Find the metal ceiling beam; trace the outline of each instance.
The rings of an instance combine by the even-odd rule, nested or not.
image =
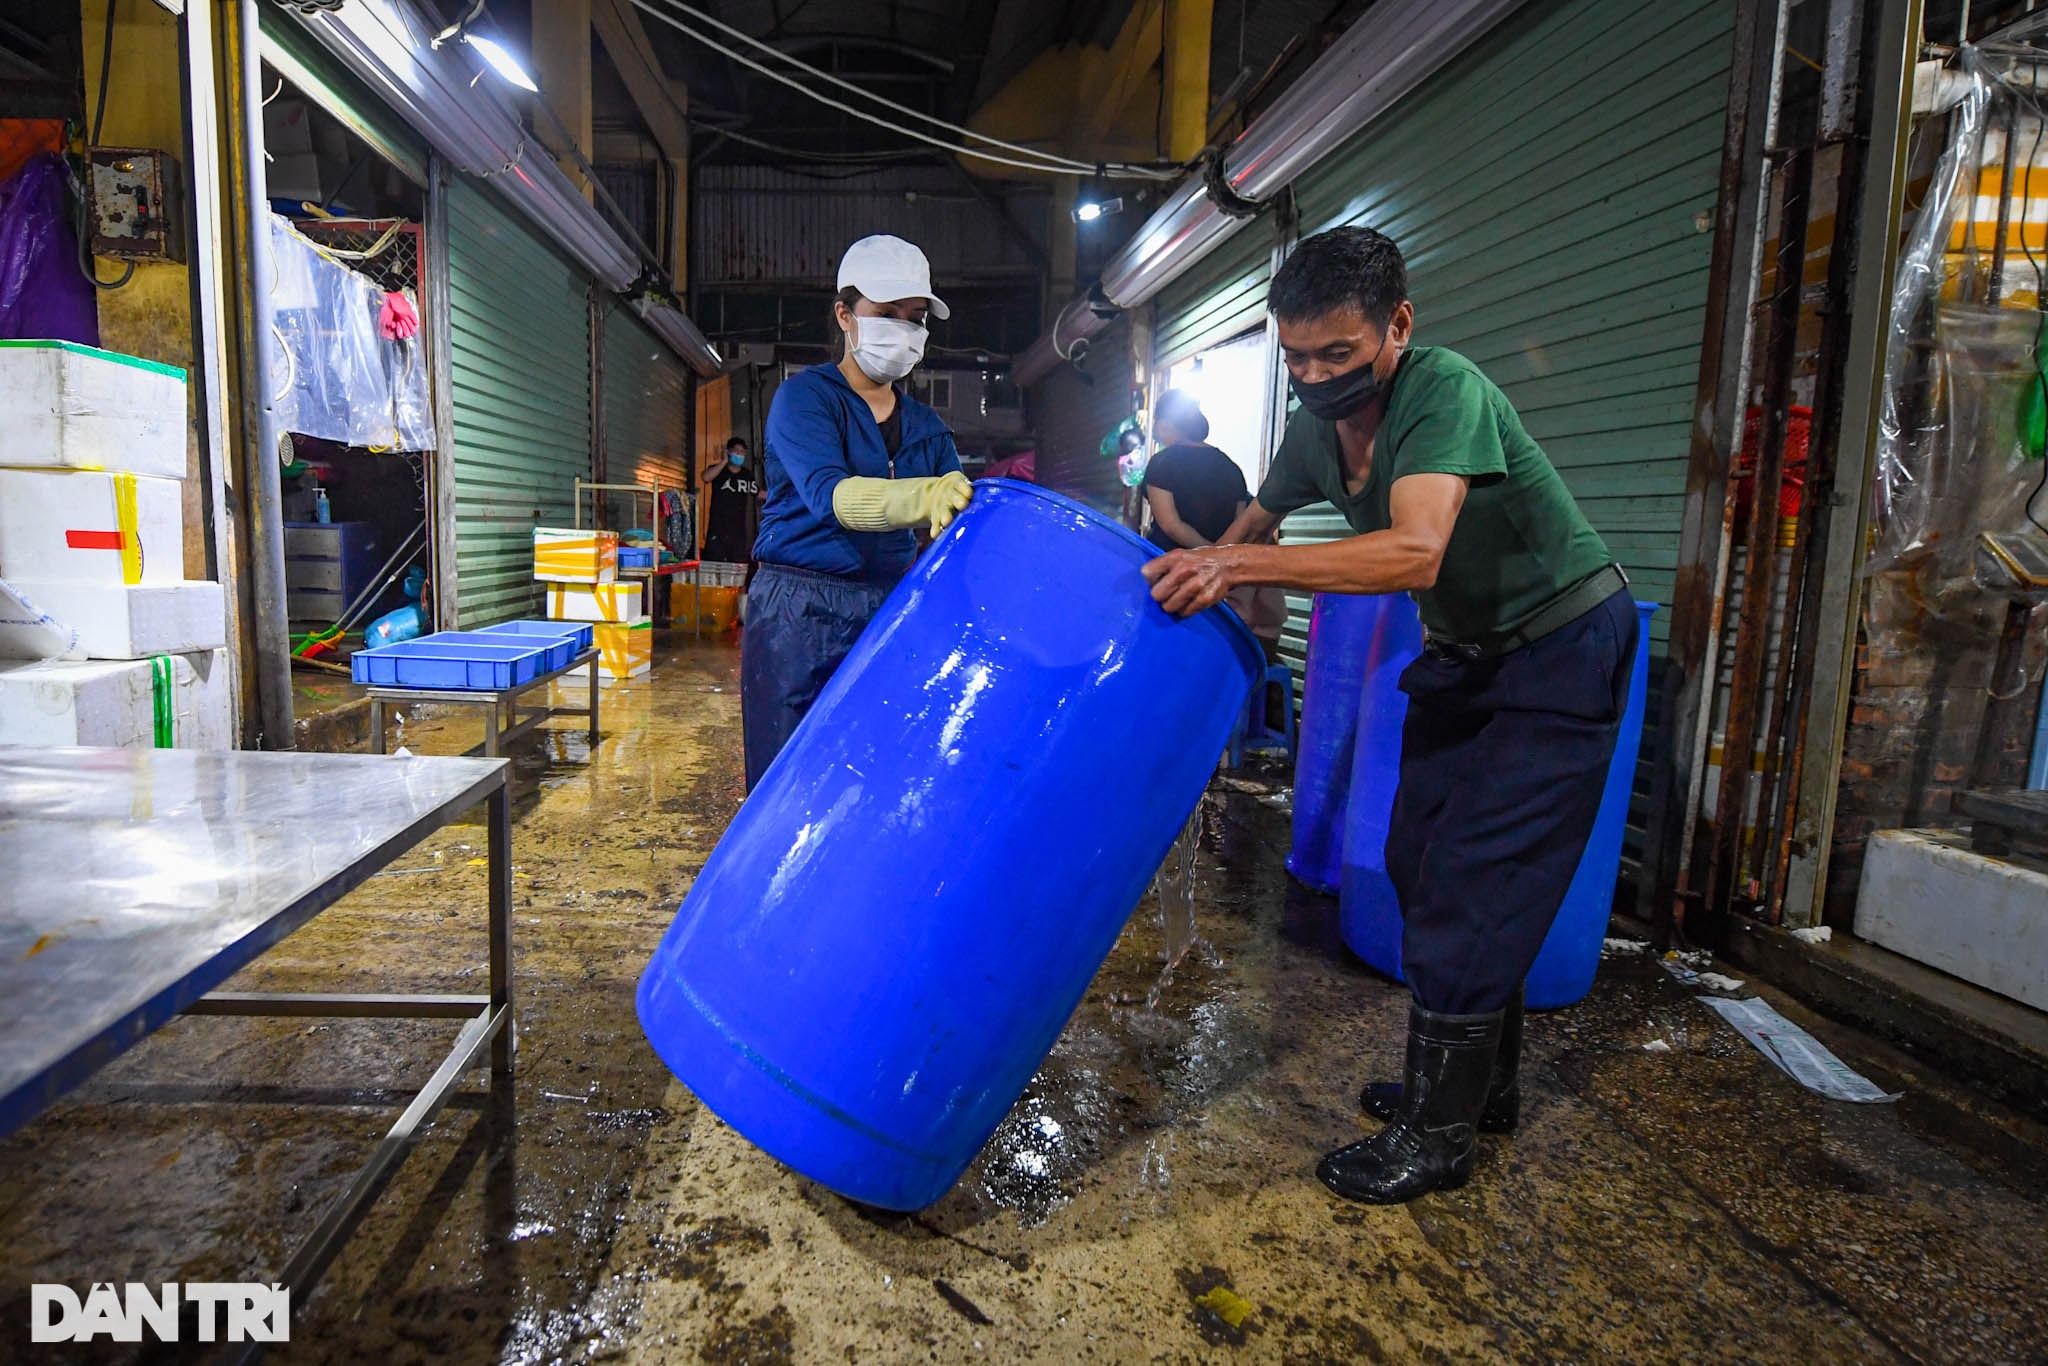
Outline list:
[[[625,0],[592,0],[592,22],[642,118],[664,155],[672,160],[688,160],[690,140],[686,111],[671,92],[669,78],[661,65],[637,10]]]

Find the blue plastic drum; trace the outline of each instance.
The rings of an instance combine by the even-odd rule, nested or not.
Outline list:
[[[1369,965],[1400,979],[1401,915],[1386,868],[1385,849],[1398,773],[1407,698],[1398,687],[1401,674],[1421,651],[1423,635],[1416,604],[1403,594],[1364,599],[1376,608],[1361,688],[1348,801],[1344,817],[1340,890],[1340,926],[1345,943]]]
[[[972,504],[894,591],[713,851],[639,983],[638,1018],[659,1056],[700,1099],[742,1135],[790,1167],[855,1200],[889,1209],[916,1210],[940,1198],[966,1169],[1050,1049],[1203,791],[1264,659],[1251,633],[1227,609],[1176,622],[1154,604],[1139,567],[1158,550],[1104,516],[1031,484],[980,481]]]
[[[1555,1008],[1577,1003],[1591,990],[1611,916],[1647,698],[1650,620],[1659,605],[1638,601],[1639,633],[1627,704],[1593,832],[1557,916],[1526,980],[1526,1004],[1533,1008]],[[1384,844],[1398,774],[1401,720],[1405,718],[1406,698],[1397,690],[1398,666],[1388,674],[1369,671],[1360,716],[1358,746],[1345,832],[1345,865],[1341,899],[1341,929],[1347,946],[1371,967],[1402,980],[1400,912],[1385,868]],[[1410,657],[1421,648],[1419,624]]]
[[[1336,894],[1340,887],[1343,825],[1350,784],[1361,690],[1374,627],[1384,610],[1378,597],[1317,593],[1310,619],[1294,785],[1292,847],[1286,863],[1290,872],[1305,885],[1325,893]]]

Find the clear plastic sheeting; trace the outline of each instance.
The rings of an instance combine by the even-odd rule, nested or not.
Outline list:
[[[422,336],[396,341],[383,336],[378,323],[385,292],[301,234],[283,217],[272,215],[276,355],[271,376],[278,429],[376,451],[415,451],[433,448]]]
[[[1912,581],[1910,595],[1924,608],[1939,605],[1972,588],[1978,538],[1984,532],[2023,534],[2030,530],[2029,503],[2042,478],[2039,415],[2048,386],[2042,372],[2042,298],[2048,291],[2048,196],[2029,195],[2035,177],[2048,175],[2048,110],[2033,86],[2031,61],[2015,81],[2015,59],[1971,48],[1959,58],[1969,88],[1946,122],[1945,147],[1901,259],[1894,283],[1878,443],[1872,553],[1866,572]],[[1940,136],[1943,125],[1930,119],[1924,131]]]

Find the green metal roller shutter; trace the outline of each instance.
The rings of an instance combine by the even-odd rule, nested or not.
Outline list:
[[[1273,244],[1270,219],[1261,219],[1230,238],[1216,253],[1161,290],[1155,301],[1154,364],[1162,368],[1262,324]]]
[[[1512,18],[1403,104],[1353,138],[1294,185],[1303,235],[1344,223],[1368,224],[1393,236],[1408,260],[1419,342],[1457,349],[1501,384],[1630,575],[1638,598],[1669,603],[1675,571],[1708,270],[1734,6],[1715,0],[1676,0],[1649,7],[1627,0],[1539,1]],[[1288,540],[1324,540],[1345,530],[1326,504],[1288,519]],[[1652,626],[1653,657],[1665,653],[1667,613]],[[1644,761],[1659,752],[1653,735],[1645,735]],[[1291,624],[1291,643],[1298,647],[1303,617]]]
[[[449,184],[451,339],[457,609],[461,627],[471,628],[540,612],[541,596],[532,578],[531,531],[536,526],[573,526],[575,519],[574,479],[592,474],[589,308],[589,279],[509,215],[484,187],[458,177]]]
[[[614,307],[604,325],[603,383],[607,482],[647,483],[688,492],[693,486],[690,470],[689,380],[684,369],[664,343],[627,308]]]

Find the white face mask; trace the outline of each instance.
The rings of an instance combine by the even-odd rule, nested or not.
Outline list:
[[[923,357],[928,333],[924,326],[895,318],[879,316],[856,316],[850,351],[860,370],[876,383],[892,383],[906,377]]]

